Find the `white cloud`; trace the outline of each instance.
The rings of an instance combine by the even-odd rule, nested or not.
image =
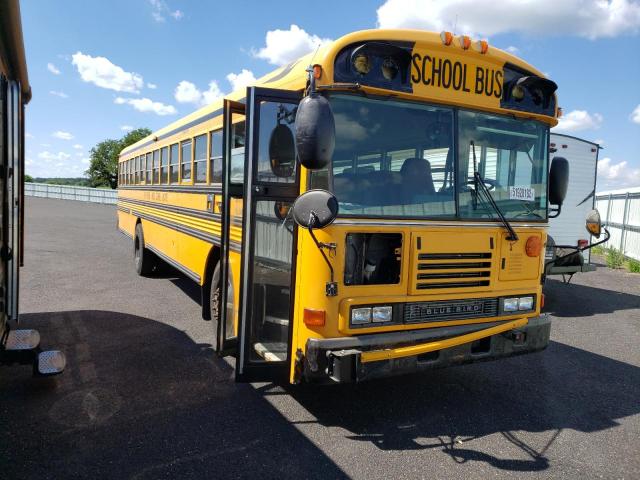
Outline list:
[[[200,107],[211,103],[217,99],[224,96],[216,81],[211,80],[208,90],[201,91],[191,82],[184,80],[179,83],[174,92],[174,98],[180,103],[190,103]]]
[[[520,49],[515,46],[509,46],[504,49],[504,50],[514,55],[518,55],[520,53]]]
[[[635,123],[640,124],[640,103],[632,112],[630,116],[631,121]]]
[[[265,38],[265,46],[257,51],[253,50],[252,53],[255,57],[266,60],[270,63],[276,65],[284,65],[298,58],[315,50],[320,45],[331,42],[331,39],[323,38],[308,33],[293,23],[288,30],[281,30],[279,29],[268,31]]]
[[[36,137],[32,134],[28,132],[26,132],[25,137],[28,138],[32,138],[32,139]]]
[[[74,135],[68,132],[64,131],[56,131],[50,136],[63,140],[72,140],[74,137]]]
[[[605,189],[620,188],[628,186],[640,186],[640,168],[630,167],[626,161],[622,161],[617,163],[613,163],[610,157],[606,157],[598,161],[598,189]]]
[[[184,13],[180,10],[171,10],[167,3],[163,0],[149,0],[149,4],[151,5],[152,9],[152,17],[156,22],[161,23],[166,22],[166,15],[170,16],[176,20],[180,20],[184,17]]]
[[[170,115],[177,113],[177,111],[174,106],[164,104],[160,102],[154,101],[148,98],[129,98],[117,97],[113,102],[117,104],[128,104],[138,111],[147,113],[148,112],[154,113],[161,116]]]
[[[134,127],[129,125],[124,125],[120,126],[120,128],[121,130],[127,132],[133,130]]]
[[[53,153],[48,151],[43,151],[38,154],[38,158],[46,161],[47,162],[68,160],[72,156],[64,152]]]
[[[52,95],[57,96],[61,98],[68,98],[68,95],[65,93],[61,91],[50,90],[49,93]]]
[[[41,143],[41,146],[45,148],[47,148],[51,147],[51,145],[47,143]]]
[[[603,117],[598,113],[591,114],[584,110],[574,110],[564,115],[559,119],[558,125],[552,130],[557,131],[574,132],[583,130],[596,129],[602,125]]]
[[[229,73],[226,77],[230,84],[233,91],[243,88],[255,83],[256,79],[252,71],[246,69],[242,69],[242,71],[237,74],[233,73]]]
[[[74,144],[73,147],[75,149],[82,149],[83,147],[83,145],[79,144]]]
[[[138,93],[144,84],[142,76],[136,73],[126,71],[113,63],[105,57],[94,57],[78,52],[72,55],[72,63],[77,69],[83,81],[95,84],[96,86],[121,92]]]
[[[152,89],[156,89],[157,87],[157,85],[153,83],[148,83],[146,84],[147,88]]]
[[[47,62],[47,68],[52,74],[59,75],[61,74],[61,72],[54,64],[49,62],[48,64]]]
[[[592,143],[595,143],[601,146],[603,146],[605,145],[605,141],[602,139],[596,139],[592,141],[594,142]]]
[[[515,32],[538,35],[571,35],[593,39],[601,37],[612,37],[628,33],[636,33],[640,28],[640,3],[633,0],[540,0],[533,1],[505,0],[498,2],[482,2],[467,0],[387,0],[377,11],[377,21],[379,28],[414,28],[438,31],[455,29],[459,33],[471,34],[475,36],[488,36],[502,33]]]

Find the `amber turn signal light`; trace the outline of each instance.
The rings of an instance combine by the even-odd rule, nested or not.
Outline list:
[[[308,326],[324,326],[325,322],[326,312],[323,310],[317,310],[313,309],[305,308],[303,318],[304,324]]]
[[[540,237],[536,236],[530,236],[527,240],[525,245],[525,249],[527,256],[532,257],[536,257],[540,255],[541,250],[541,246],[542,246]]]

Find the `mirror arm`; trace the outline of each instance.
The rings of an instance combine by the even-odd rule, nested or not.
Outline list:
[[[582,252],[589,249],[607,242],[610,238],[610,234],[609,230],[605,227],[603,227],[605,232],[605,238],[595,243],[582,247],[555,246],[558,248],[575,248],[575,251],[571,252],[560,257],[555,258],[545,263],[545,270],[546,266],[554,263],[559,260],[561,260],[575,254],[577,252]]]
[[[318,240],[313,231],[313,227],[317,217],[313,211],[310,213],[309,232],[313,240],[323,257],[330,271],[330,282],[327,282],[325,288],[325,296],[336,296],[338,292],[337,282],[334,281],[334,269],[328,257],[323,249],[327,249],[331,252],[335,252],[337,247],[336,243],[326,243],[318,241]]]
[[[561,212],[561,206],[563,205],[558,205],[557,208],[553,209],[550,208],[548,218],[555,218],[559,216]]]

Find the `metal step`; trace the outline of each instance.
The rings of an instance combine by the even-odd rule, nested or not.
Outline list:
[[[258,355],[260,355],[265,361],[270,362],[275,362],[282,361],[286,360],[287,356],[287,344],[283,342],[271,342],[259,343],[259,342],[254,344],[254,349]]]
[[[51,350],[39,353],[36,362],[36,370],[39,375],[46,376],[56,375],[62,373],[66,366],[66,358],[63,352],[56,350]]]
[[[14,352],[34,350],[37,349],[40,343],[40,335],[37,330],[29,329],[22,329],[20,330],[13,330],[9,332],[5,345],[5,350],[8,352]]]
[[[288,326],[289,324],[289,319],[276,317],[274,316],[269,315],[265,315],[264,320],[265,322],[274,324],[282,326]]]

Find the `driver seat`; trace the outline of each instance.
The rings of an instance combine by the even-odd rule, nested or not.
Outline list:
[[[430,162],[423,158],[412,157],[405,160],[402,165],[400,171],[404,193],[411,201],[418,196],[430,196],[436,194],[433,179]]]

